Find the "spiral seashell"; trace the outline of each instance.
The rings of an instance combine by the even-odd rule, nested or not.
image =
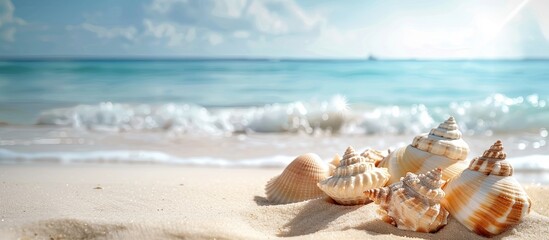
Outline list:
[[[279,176],[275,177],[268,182],[265,188],[267,198],[271,203],[280,204],[299,202],[324,196],[324,193],[317,187],[317,183],[327,178],[329,171],[327,165],[321,160],[319,156],[313,153],[308,153],[299,156],[289,164]]]
[[[384,186],[389,178],[389,175],[386,168],[377,168],[374,164],[375,159],[367,158],[356,153],[352,147],[348,147],[339,165],[335,170],[333,176],[325,180],[318,183],[318,187],[338,203],[344,205],[352,205],[363,204],[369,202],[368,198],[362,193],[366,190],[379,187]]]
[[[441,187],[445,182],[442,178],[442,171],[439,167],[424,174],[417,175],[409,172],[401,181],[385,187],[368,190],[363,193],[381,207],[377,210],[382,220],[394,225],[400,229],[421,232],[435,232],[447,224],[447,218],[449,213],[441,206],[440,201],[445,194]]]
[[[480,235],[490,237],[501,233],[510,227],[520,222],[530,212],[531,202],[526,192],[514,177],[512,177],[513,169],[509,162],[505,160],[506,155],[503,151],[502,143],[499,139],[489,150],[485,151],[483,155],[472,160],[468,168],[464,170],[461,174],[450,180],[445,187],[446,196],[442,201],[443,206],[448,210],[453,217],[470,230]]]
[[[331,162],[330,162],[328,166],[329,168],[329,176],[332,176],[335,171],[335,170],[339,165],[341,160],[341,156],[340,158],[339,154],[336,154],[333,158]]]
[[[377,163],[381,162],[384,158],[388,156],[388,151],[380,151],[373,149],[368,149],[361,153],[361,156],[373,162],[377,165]]]
[[[420,173],[436,168],[441,168],[443,176],[442,179],[447,180],[457,175],[467,167],[467,163],[465,160],[469,151],[469,145],[460,137],[462,135],[454,118],[450,117],[436,128],[432,129],[429,133],[422,134],[415,137],[411,145],[397,149],[390,154],[376,165],[382,167],[388,168],[391,175],[388,185],[399,181],[401,177],[405,176],[407,172]]]

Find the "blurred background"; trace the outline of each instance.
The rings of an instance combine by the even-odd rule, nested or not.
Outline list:
[[[450,116],[454,116],[472,150],[470,158],[479,154],[500,138],[518,169],[536,172],[549,170],[549,164],[531,159],[546,159],[548,154],[549,105],[549,2],[544,0],[428,1],[347,1],[209,0],[34,1],[26,0],[0,0],[0,163],[37,162],[136,162],[218,166],[283,166],[300,153],[315,152],[325,159],[344,151],[345,147],[388,149],[409,144],[415,135],[428,131]]]

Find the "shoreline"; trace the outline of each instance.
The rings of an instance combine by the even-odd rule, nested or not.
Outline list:
[[[38,238],[75,238],[140,239],[163,238],[171,239],[186,238],[260,239],[293,237],[298,238],[332,239],[332,237],[397,239],[403,237],[411,237],[425,239],[483,239],[461,226],[453,217],[442,230],[434,234],[417,233],[400,230],[378,219],[375,213],[378,205],[346,206],[336,205],[324,198],[283,205],[271,205],[265,200],[264,187],[267,181],[280,173],[281,169],[208,168],[158,165],[77,164],[69,165],[43,164],[39,165],[3,165],[0,169],[0,200],[3,204],[0,208],[0,236],[10,239],[19,237]],[[511,239],[542,238],[549,233],[549,203],[542,201],[549,196],[549,185],[525,185],[533,204],[531,213],[522,223],[500,235]]]

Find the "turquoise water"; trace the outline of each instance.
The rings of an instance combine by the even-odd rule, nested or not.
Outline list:
[[[406,122],[421,122],[412,133],[423,130],[430,124],[451,115],[463,115],[465,127],[474,131],[535,130],[549,127],[549,61],[387,61],[227,60],[172,60],[166,61],[138,60],[90,60],[86,61],[0,61],[0,121],[29,124],[96,125],[119,126],[122,122],[129,123],[136,115],[157,117],[160,108],[178,112],[177,116],[162,115],[163,121],[167,118],[178,120],[184,115],[189,122],[219,121],[213,125],[234,125],[236,120],[241,126],[213,126],[228,131],[242,131],[250,128],[257,131],[285,131],[292,127],[250,127],[246,124],[257,117],[257,111],[265,113],[274,111],[272,106],[282,106],[282,110],[270,115],[284,119],[293,114],[287,112],[302,109],[295,104],[303,104],[301,115],[310,115],[304,118],[310,126],[321,127],[322,123],[334,111],[339,111],[337,103],[342,95],[347,101],[355,120],[363,132],[382,132],[379,127],[398,125],[389,132],[402,133]],[[335,130],[351,123],[348,117],[343,123],[330,123]],[[375,126],[367,122],[373,118],[388,123]],[[219,123],[220,114],[232,118]],[[320,120],[310,116],[319,111]],[[251,120],[245,114],[253,115]],[[66,120],[71,117],[79,120]],[[519,123],[526,126],[517,127]]]
[[[549,97],[549,61],[479,61],[473,62],[451,61],[447,62],[399,61],[265,61],[209,60],[189,61],[78,61],[0,62],[0,102],[68,102],[72,103],[125,102],[143,103],[162,102],[181,102],[194,103],[204,106],[248,106],[272,103],[284,103],[315,98],[323,99],[338,94],[346,96],[350,103],[381,105],[404,105],[418,103],[429,105],[445,105],[454,101],[475,101],[497,93],[512,97],[525,96],[536,94],[543,98]]]

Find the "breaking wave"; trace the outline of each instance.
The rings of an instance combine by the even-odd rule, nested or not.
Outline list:
[[[428,106],[421,104],[405,106],[377,106],[361,105],[348,107],[345,97],[337,95],[326,101],[300,101],[289,103],[277,103],[252,107],[228,107],[208,108],[193,104],[129,104],[105,102],[95,105],[79,105],[74,107],[53,109],[41,112],[36,124],[66,126],[94,131],[122,132],[127,131],[174,131],[185,134],[195,133],[221,135],[225,134],[255,132],[261,133],[300,132],[311,134],[317,133],[362,134],[415,134],[427,131],[439,122],[451,115],[455,116],[464,132],[471,135],[478,134],[491,135],[495,133],[508,133],[526,131],[547,133],[549,114],[549,107],[546,100],[536,95],[512,98],[497,93],[479,101],[452,102],[447,106]]]

